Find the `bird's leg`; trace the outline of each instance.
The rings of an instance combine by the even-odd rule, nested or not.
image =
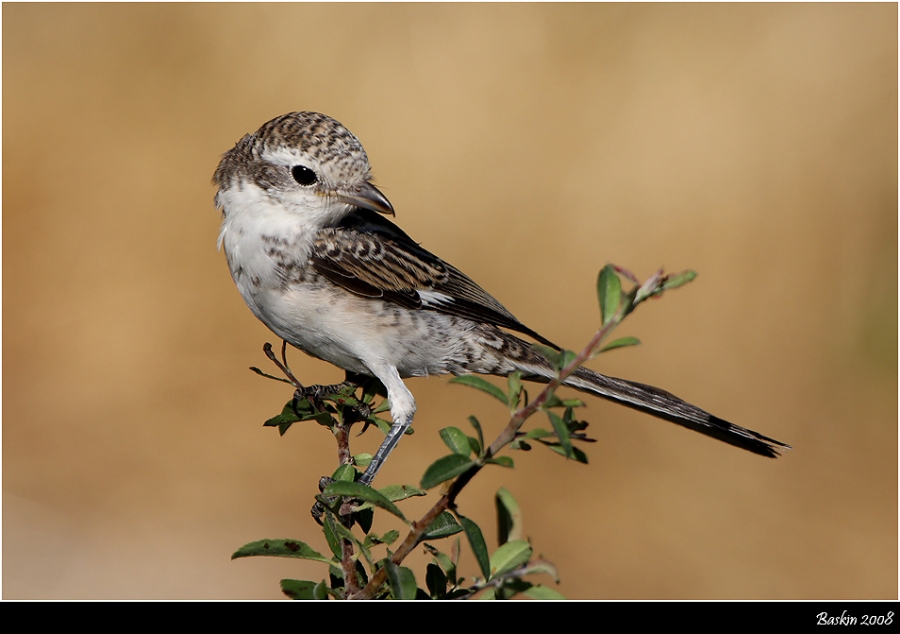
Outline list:
[[[371,484],[381,467],[389,455],[411,424],[411,419],[407,421],[395,421],[363,475],[360,477],[359,482],[367,486],[371,486]]]
[[[381,381],[387,390],[393,422],[388,434],[360,479],[360,483],[370,486],[375,477],[391,452],[411,425],[416,409],[414,398],[400,378],[396,368],[389,366],[384,366],[377,368],[372,368],[374,373]]]

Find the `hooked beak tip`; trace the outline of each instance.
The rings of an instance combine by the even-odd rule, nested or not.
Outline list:
[[[386,215],[394,216],[395,212],[390,202],[375,186],[366,181],[363,185],[355,189],[351,192],[339,192],[337,195],[338,199],[347,204]]]

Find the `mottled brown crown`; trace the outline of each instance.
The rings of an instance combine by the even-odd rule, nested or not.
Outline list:
[[[369,170],[368,158],[360,141],[342,124],[329,116],[315,112],[304,111],[284,114],[265,123],[256,132],[244,136],[232,149],[225,153],[213,177],[213,183],[220,188],[227,187],[241,180],[249,180],[264,188],[277,187],[289,177],[284,169],[270,164],[260,158],[268,151],[274,151],[280,148],[293,148],[319,166],[328,166],[328,173],[336,177],[358,175],[368,178]]]

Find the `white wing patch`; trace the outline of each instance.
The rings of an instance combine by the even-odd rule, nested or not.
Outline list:
[[[424,307],[446,306],[454,304],[455,302],[454,298],[441,292],[422,290],[417,290]]]

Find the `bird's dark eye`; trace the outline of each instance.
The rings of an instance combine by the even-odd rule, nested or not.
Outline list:
[[[314,184],[317,182],[318,178],[314,171],[302,165],[299,165],[292,167],[291,172],[293,177],[298,184],[302,186],[309,186]]]

